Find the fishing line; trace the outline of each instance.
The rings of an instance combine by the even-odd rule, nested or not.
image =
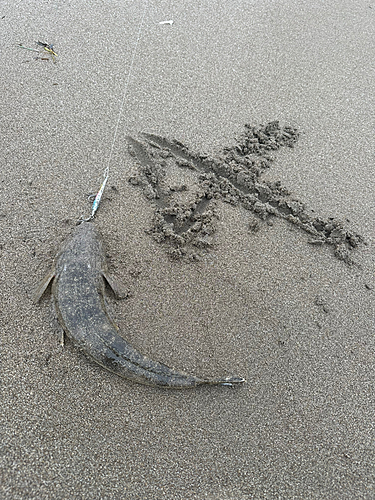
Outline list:
[[[130,64],[127,78],[125,84],[118,117],[115,129],[111,147],[108,160],[107,165],[104,171],[104,179],[100,188],[93,201],[91,214],[88,218],[84,219],[82,215],[78,222],[87,222],[93,219],[97,210],[109,176],[109,170],[115,143],[117,136],[119,125],[121,119],[129,85],[135,59],[139,42],[141,38],[141,34],[148,5],[148,0],[145,0],[143,12],[140,24],[139,25],[138,33]]]

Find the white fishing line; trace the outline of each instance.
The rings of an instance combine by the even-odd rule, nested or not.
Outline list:
[[[91,215],[86,219],[84,219],[83,216],[78,221],[85,222],[89,221],[94,218],[96,212],[99,206],[102,195],[109,176],[110,165],[116,140],[120,122],[122,116],[127,94],[130,81],[132,74],[135,59],[138,47],[142,32],[145,17],[148,5],[148,0],[145,0],[143,12],[141,20],[139,26],[138,32],[135,44],[133,51],[128,73],[127,78],[125,83],[118,116],[108,159],[106,167],[104,171],[104,180],[93,202],[92,207]]]
[[[109,168],[116,139],[119,125],[121,119],[124,106],[131,77],[138,46],[141,36],[143,26],[146,12],[148,5],[148,0],[145,0],[145,3],[142,18],[140,23],[137,37],[135,45],[133,52],[128,74],[124,89],[124,90],[117,122],[116,125],[113,139],[109,156],[107,165],[104,176],[106,176],[109,172]]]

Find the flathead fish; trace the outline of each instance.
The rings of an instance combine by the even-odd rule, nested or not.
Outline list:
[[[246,382],[242,377],[231,377],[215,379],[204,379],[177,371],[159,362],[151,360],[140,353],[120,335],[118,327],[109,316],[105,302],[105,282],[119,297],[119,289],[108,273],[105,254],[100,234],[93,223],[82,222],[64,244],[55,259],[53,268],[40,285],[33,298],[38,302],[48,287],[52,282],[52,295],[59,322],[67,335],[98,364],[120,376],[138,383],[168,388],[191,388],[202,385],[237,385]]]

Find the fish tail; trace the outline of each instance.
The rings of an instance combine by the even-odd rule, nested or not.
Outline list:
[[[212,385],[230,386],[230,387],[241,384],[246,383],[246,380],[242,377],[232,376],[234,377],[228,377],[217,379],[210,379],[204,382],[205,384]]]

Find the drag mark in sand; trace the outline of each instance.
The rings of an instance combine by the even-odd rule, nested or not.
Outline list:
[[[301,201],[291,196],[289,191],[278,182],[262,181],[262,174],[271,167],[274,158],[272,153],[283,147],[294,147],[299,135],[295,128],[287,126],[282,127],[277,120],[266,125],[255,126],[245,125],[245,131],[234,146],[224,148],[217,157],[191,152],[183,143],[153,134],[142,134],[140,140],[128,136],[131,154],[138,160],[138,172],[128,180],[133,184],[141,186],[146,197],[154,202],[156,207],[151,233],[158,241],[167,243],[170,255],[176,258],[187,256],[191,258],[197,257],[201,251],[207,250],[215,244],[213,238],[216,228],[215,221],[217,217],[216,203],[221,200],[235,206],[240,205],[254,214],[257,218],[249,223],[249,228],[256,232],[261,226],[262,220],[269,223],[272,217],[282,218],[310,235],[310,244],[319,245],[329,245],[333,247],[335,256],[349,264],[353,263],[351,251],[364,241],[360,235],[347,230],[341,222],[333,218],[326,220],[311,215]],[[193,173],[193,185],[182,184],[175,186],[168,184],[167,177],[168,170],[175,166]]]

